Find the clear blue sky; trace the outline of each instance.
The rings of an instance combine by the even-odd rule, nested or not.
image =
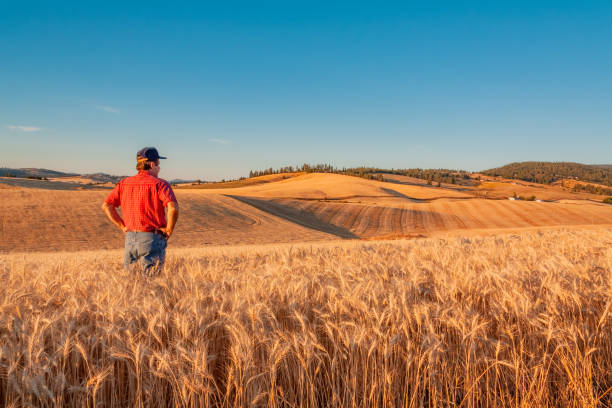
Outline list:
[[[328,163],[340,167],[358,166],[484,169],[514,161],[537,160],[612,164],[612,1],[580,1],[482,1],[356,2],[310,1],[185,3],[149,1],[127,5],[122,2],[37,2],[0,0],[0,167],[41,167],[65,171],[133,174],[136,150],[152,144],[170,158],[162,164],[162,178],[198,178],[210,180],[247,175],[249,170],[307,163]]]

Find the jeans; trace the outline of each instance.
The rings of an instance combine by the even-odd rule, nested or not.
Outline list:
[[[167,243],[166,238],[159,234],[152,232],[128,231],[125,236],[125,244],[124,265],[125,269],[130,270],[133,264],[139,260],[142,267],[142,271],[145,276],[155,276],[160,274],[165,261]]]

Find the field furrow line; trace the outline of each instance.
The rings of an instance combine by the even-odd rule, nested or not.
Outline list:
[[[581,224],[604,224],[612,222],[612,208],[607,215],[599,208],[593,205],[580,205],[556,204],[556,209],[561,213],[574,224],[580,225]]]
[[[440,201],[444,213],[447,214],[448,218],[451,219],[455,227],[455,229],[466,229],[468,228],[465,222],[459,217],[455,214],[454,213],[449,201],[444,200]]]
[[[372,206],[368,215],[367,220],[368,221],[366,229],[364,232],[364,236],[374,236],[378,230],[380,224],[380,220],[381,214],[383,209],[378,206]]]
[[[530,218],[520,211],[512,211],[518,207],[513,206],[517,202],[494,200],[490,200],[486,203],[495,209],[496,213],[499,217],[500,223],[503,228],[516,227],[528,227],[534,225],[530,222]]]
[[[376,230],[378,224],[381,211],[381,208],[376,206],[369,206],[366,211],[362,219],[362,223],[360,223],[359,234],[361,236],[371,236]]]
[[[421,205],[419,205],[414,207],[415,225],[415,229],[424,231],[426,230],[425,225],[424,212],[421,208]]]
[[[457,217],[461,219],[465,225],[469,228],[486,228],[485,224],[475,211],[474,200],[456,201],[457,202],[452,203],[453,211]]]
[[[388,225],[389,233],[400,234],[403,232],[402,226],[402,218],[404,211],[404,209],[397,208],[393,207],[389,213],[388,218]]]
[[[355,232],[362,213],[364,212],[365,208],[365,206],[361,205],[357,205],[352,207],[348,218],[346,222],[346,228],[351,231]]]
[[[432,208],[435,213],[439,215],[441,224],[443,225],[443,230],[450,230],[459,229],[458,224],[455,217],[450,213],[448,211],[447,203],[443,200],[437,200],[434,202],[432,202]]]

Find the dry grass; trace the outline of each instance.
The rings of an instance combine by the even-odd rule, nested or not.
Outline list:
[[[164,275],[148,282],[122,272],[119,251],[66,254],[0,255],[0,276],[3,292],[0,308],[0,404],[7,406],[108,406],[406,407],[479,406],[502,407],[603,407],[612,405],[612,230],[561,231],[476,238],[456,238],[385,242],[355,242],[173,250]]]

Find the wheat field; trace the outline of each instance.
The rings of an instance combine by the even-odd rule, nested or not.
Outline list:
[[[0,283],[4,289],[0,307],[0,405],[9,406],[115,407],[119,406],[310,407],[604,407],[612,406],[612,230],[601,228],[597,230],[559,230],[480,237],[367,242],[359,241],[170,250],[164,275],[149,281],[121,270],[121,251],[0,255]]]

